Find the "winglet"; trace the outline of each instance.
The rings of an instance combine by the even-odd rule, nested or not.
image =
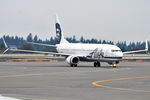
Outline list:
[[[3,54],[4,54],[9,50],[8,46],[5,41],[3,37],[2,38],[3,42],[6,49],[7,50],[4,50]]]
[[[5,48],[8,48],[8,46],[5,41],[3,37],[2,38]]]
[[[148,52],[148,40],[146,40],[145,44],[145,48],[146,54],[150,54]]]
[[[148,51],[148,41],[146,39],[146,41],[145,44],[146,42],[145,46],[145,50]]]

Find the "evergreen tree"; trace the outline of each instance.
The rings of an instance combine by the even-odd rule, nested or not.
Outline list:
[[[82,43],[86,42],[85,41],[83,37],[84,36],[81,36],[80,41]]]
[[[25,39],[29,42],[32,42],[33,41],[32,38],[32,34],[30,33],[27,37],[27,39]]]
[[[38,42],[38,37],[39,36],[35,35],[33,41],[34,42]]]

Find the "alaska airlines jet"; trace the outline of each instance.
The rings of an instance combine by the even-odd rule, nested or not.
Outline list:
[[[112,65],[115,68],[118,63],[122,60],[123,54],[130,53],[140,52],[147,51],[148,49],[148,44],[146,40],[146,46],[144,50],[140,50],[127,52],[122,52],[120,48],[115,45],[105,44],[93,44],[75,43],[69,43],[64,37],[61,27],[60,23],[57,16],[56,17],[56,24],[55,22],[56,32],[57,44],[55,45],[44,44],[38,43],[31,43],[34,44],[46,46],[56,47],[56,49],[58,53],[50,52],[37,51],[25,50],[9,48],[9,50],[16,51],[30,52],[37,53],[51,54],[64,56],[66,57],[66,61],[70,66],[75,67],[79,64],[80,61],[90,62],[94,62],[94,67],[100,67],[101,65],[100,61],[101,62],[105,62]],[[8,47],[5,41],[4,42],[5,46]],[[7,51],[6,49],[5,52]]]

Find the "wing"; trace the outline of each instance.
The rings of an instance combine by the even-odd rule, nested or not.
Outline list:
[[[11,48],[8,50],[13,51],[17,52],[15,51],[22,52],[34,53],[45,54],[49,54],[56,55],[69,56],[70,54],[65,53],[61,53],[51,52],[39,51],[29,50],[17,49],[11,49]]]
[[[143,50],[139,50],[133,51],[123,52],[123,54],[128,54],[141,52],[147,52],[148,50],[148,41],[146,40],[145,44],[146,42],[145,47],[145,49]]]
[[[146,49],[144,50],[139,50],[133,51],[123,52],[123,54],[129,54],[133,53],[146,52],[148,50]]]
[[[56,55],[67,56],[65,57],[72,55],[72,56],[85,57],[82,55],[75,55],[74,53],[74,55],[67,53],[63,53],[51,52],[37,51],[30,50],[26,50],[14,48],[7,47],[9,46],[7,45],[4,38],[2,38],[6,49],[3,53],[4,55],[7,51],[11,50],[9,51],[18,52],[16,51],[20,52],[24,52],[33,53],[48,54]],[[56,45],[52,45],[46,44],[37,43],[29,42],[30,43],[40,45],[46,46],[57,47]]]
[[[32,44],[44,46],[53,47],[58,47],[56,45],[52,45],[40,43],[28,42],[26,43],[31,43]]]

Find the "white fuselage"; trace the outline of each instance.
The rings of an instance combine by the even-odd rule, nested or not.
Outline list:
[[[122,58],[123,54],[119,47],[115,46],[116,45],[104,44],[91,44],[75,43],[65,43],[61,44],[57,44],[57,48],[56,48],[59,53],[65,53],[76,56],[76,55],[79,56],[85,56],[85,57],[87,56],[96,49],[97,49],[101,50],[104,54],[104,57],[113,58]]]

